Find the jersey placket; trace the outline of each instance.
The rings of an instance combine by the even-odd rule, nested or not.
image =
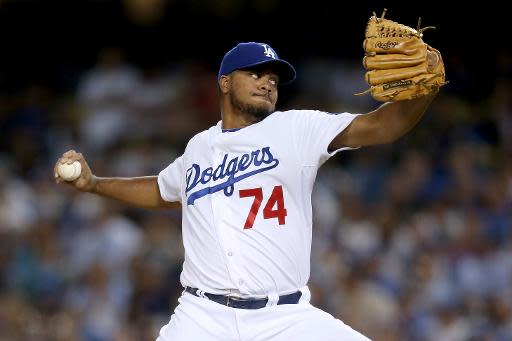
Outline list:
[[[235,185],[235,189],[232,195],[228,197],[223,190],[216,192],[211,195],[211,203],[213,216],[213,220],[219,241],[220,247],[223,251],[226,266],[233,285],[241,291],[244,284],[242,273],[240,268],[237,264],[237,260],[239,255],[239,242],[236,238],[236,235],[230,226],[237,217],[232,217],[229,213],[227,201],[232,199],[236,194],[236,183]],[[221,164],[224,157],[228,152],[220,147],[218,143],[214,143],[213,150],[213,165],[217,166]],[[220,136],[216,141],[223,138],[225,136]],[[231,157],[228,156],[228,162]],[[223,181],[227,181],[226,177]]]

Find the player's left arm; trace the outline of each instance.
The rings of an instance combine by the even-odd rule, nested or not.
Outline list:
[[[437,94],[437,90],[431,94],[414,99],[385,103],[375,110],[357,117],[353,120],[349,126],[333,139],[329,146],[329,150],[335,150],[344,147],[350,147],[354,148],[358,147],[390,143],[396,140],[408,132],[415,126]]]

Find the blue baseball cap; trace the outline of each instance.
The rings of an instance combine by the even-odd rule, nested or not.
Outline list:
[[[224,75],[228,75],[234,71],[253,67],[265,64],[270,66],[276,73],[279,77],[279,84],[286,84],[292,82],[296,77],[296,72],[293,66],[288,62],[279,58],[277,54],[268,44],[252,42],[244,42],[239,44],[226,53],[223,58],[220,67],[218,75],[218,80]]]

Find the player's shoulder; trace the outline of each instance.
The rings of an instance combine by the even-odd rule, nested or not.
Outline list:
[[[274,117],[272,118],[276,120],[282,119],[286,119],[288,121],[299,119],[299,120],[308,117],[314,117],[319,115],[323,115],[330,114],[330,113],[318,110],[304,109],[291,109],[289,110],[281,111],[277,111],[273,113],[270,117]]]
[[[288,117],[292,115],[312,115],[321,113],[322,114],[330,114],[330,113],[323,111],[315,109],[291,109],[282,111],[277,111],[273,114],[277,114],[279,116],[284,116]]]
[[[204,130],[202,131],[197,133],[189,139],[188,144],[186,145],[190,145],[198,141],[202,140],[207,137],[208,131],[209,130]]]
[[[201,143],[209,139],[210,135],[211,134],[220,129],[219,127],[220,123],[220,120],[216,125],[212,126],[209,128],[199,132],[190,138],[187,144],[187,148],[188,148],[198,143]]]
[[[288,109],[290,110],[277,111],[273,112],[268,118],[275,119],[282,119],[284,118],[289,119],[295,117],[293,116],[302,115],[308,115],[308,112],[311,112],[315,110],[295,109]]]

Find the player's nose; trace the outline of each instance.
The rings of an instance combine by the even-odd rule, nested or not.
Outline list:
[[[273,85],[272,80],[271,78],[267,76],[264,76],[260,78],[260,82],[259,85],[260,89],[263,89],[269,92],[273,91],[274,86]]]

